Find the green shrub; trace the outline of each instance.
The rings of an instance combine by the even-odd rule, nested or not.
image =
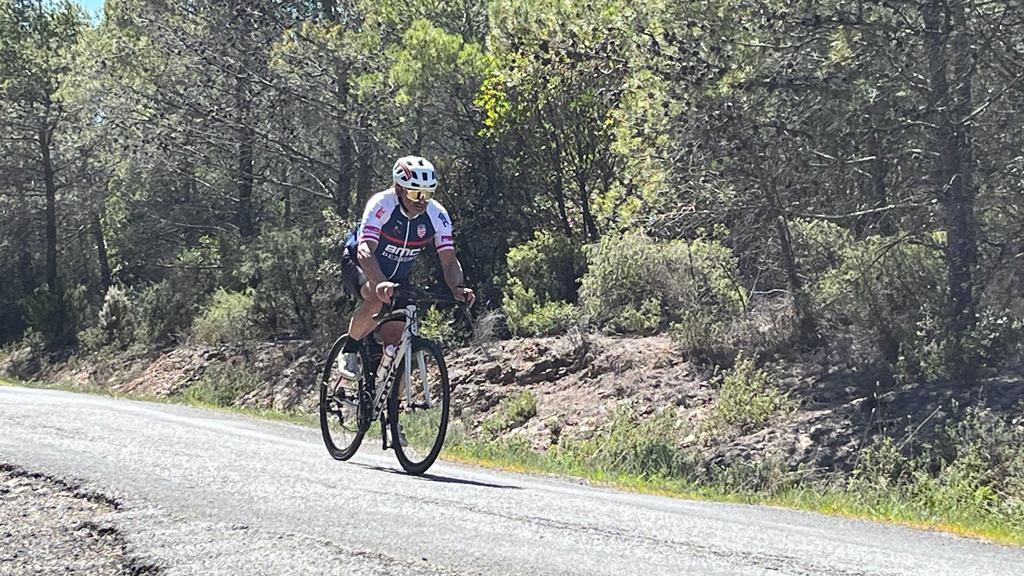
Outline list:
[[[1024,430],[983,406],[966,410],[962,418],[939,426],[934,441],[910,445],[909,440],[898,443],[892,437],[881,437],[861,451],[857,464],[846,487],[850,494],[872,506],[879,502],[897,501],[919,516],[938,515],[945,518],[984,518],[1019,529],[1024,525]]]
[[[578,282],[586,270],[586,259],[582,250],[572,239],[542,231],[536,231],[532,240],[510,249],[507,256],[508,276],[510,280],[517,280],[523,289],[533,293],[540,304],[557,301],[574,303],[577,299]]]
[[[829,221],[796,219],[789,222],[789,228],[794,256],[800,266],[801,272],[817,279],[842,265],[846,257],[846,252],[856,243],[850,230]]]
[[[882,437],[877,439],[869,446],[863,449],[858,453],[856,463],[847,483],[847,488],[850,492],[858,494],[886,494],[905,483],[911,475],[914,465],[908,457],[903,454],[892,437]]]
[[[852,325],[872,335],[879,355],[891,366],[898,381],[908,383],[939,380],[950,376],[950,362],[962,361],[953,358],[956,343],[952,341],[946,316],[947,274],[944,252],[945,235],[941,233],[911,237],[871,236],[858,240],[846,229],[828,222],[798,220],[791,223],[794,250],[803,271],[811,276],[810,289],[816,316],[827,329],[840,330]],[[979,305],[977,322],[961,344],[968,361],[996,366],[1013,354],[1024,336],[1018,327],[1022,323],[1009,312],[1009,301],[1004,299],[994,306]]]
[[[251,291],[241,292],[230,292],[219,288],[211,297],[194,321],[192,327],[192,335],[199,342],[211,344],[238,342],[253,338],[256,332],[251,319],[254,305]]]
[[[426,313],[421,315],[419,319],[419,329],[420,335],[424,337],[439,343],[443,347],[449,347],[454,341],[456,337],[456,333],[454,327],[452,326],[453,316],[450,310],[442,310],[436,307],[432,307],[426,311]]]
[[[36,289],[31,295],[21,299],[18,303],[22,310],[29,329],[42,336],[49,350],[58,349],[74,343],[79,330],[86,326],[92,310],[85,297],[86,288],[80,285],[66,291],[54,292],[44,286]]]
[[[796,321],[792,304],[789,297],[753,297],[744,311],[732,316],[716,315],[711,311],[700,309],[684,311],[681,320],[671,325],[671,337],[688,359],[709,366],[731,367],[741,351],[754,356],[777,352],[786,348],[793,340]]]
[[[173,278],[133,290],[132,294],[137,322],[135,341],[147,346],[168,344],[176,340],[178,335],[186,332],[194,317],[196,305],[196,295],[193,287],[187,285],[183,279]]]
[[[123,350],[132,342],[136,326],[136,320],[134,310],[127,291],[118,285],[109,287],[105,295],[103,304],[98,314],[95,325],[79,333],[79,340],[86,351],[94,352],[109,347]]]
[[[771,497],[800,486],[805,473],[799,470],[793,471],[781,460],[774,458],[765,458],[754,461],[736,461],[725,467],[712,467],[708,472],[708,480],[716,489],[725,493],[755,495],[762,497]]]
[[[1024,320],[1012,317],[1005,309],[995,310],[988,308],[983,308],[978,311],[976,324],[971,330],[965,342],[968,355],[979,360],[983,365],[992,366],[997,366],[1004,363],[1010,365],[1021,360],[1021,352],[1024,352]]]
[[[233,405],[238,399],[258,388],[262,382],[258,376],[239,362],[226,362],[212,365],[203,373],[202,377],[185,391],[184,398],[189,402],[224,407]]]
[[[584,316],[599,327],[615,332],[650,332],[684,320],[689,311],[700,310],[714,319],[738,315],[747,305],[747,296],[739,281],[736,259],[728,248],[714,240],[674,241],[657,241],[640,232],[633,231],[620,236],[608,235],[596,245],[588,247],[588,271],[583,278],[580,296]]]
[[[491,438],[497,437],[503,433],[521,426],[537,414],[537,400],[533,393],[527,389],[517,393],[503,398],[493,412],[481,424],[482,431]]]
[[[829,248],[805,258],[820,263],[821,273],[811,285],[810,290],[816,316],[827,326],[834,328],[852,324],[864,327],[872,334],[882,358],[895,368],[898,376],[906,380],[931,380],[943,376],[947,332],[944,320],[946,273],[940,240],[932,238],[914,239],[872,236],[854,242],[845,231],[833,225],[819,225],[815,230],[827,239],[819,242]],[[811,241],[807,225],[795,227],[794,244],[808,253]]]
[[[795,407],[790,398],[778,389],[774,377],[768,372],[757,367],[753,358],[744,354],[737,357],[733,368],[726,371],[718,385],[718,394],[713,407],[713,423],[737,427],[743,434],[761,429],[777,416],[792,411]]]
[[[1019,528],[1024,526],[1024,430],[985,407],[970,408],[962,419],[943,426],[925,470],[920,471],[918,481],[926,490],[917,490],[919,498],[926,498],[932,506],[961,506],[965,508],[976,508],[1012,523]],[[932,478],[935,482],[930,486],[922,483],[925,478]],[[936,474],[925,473],[937,470]]]
[[[508,275],[503,295],[503,305],[509,330],[515,336],[551,335],[564,332],[576,323],[578,316],[572,303],[577,300],[577,283],[585,268],[585,258],[581,249],[569,239],[544,232],[536,232],[533,240],[511,249],[507,257]]]
[[[617,410],[609,427],[591,438],[578,440],[564,439],[559,446],[559,457],[576,467],[611,474],[627,474],[641,477],[676,478],[689,479],[695,477],[699,467],[695,458],[678,445],[677,439],[680,435],[681,425],[674,411],[667,409],[646,417],[637,414],[632,406],[625,405]]]
[[[309,337],[316,327],[318,309],[314,302],[324,283],[321,266],[329,258],[315,231],[294,229],[274,231],[262,234],[256,243],[247,250],[238,271],[239,278],[244,282],[255,286],[251,294],[253,317],[258,319],[258,327],[266,334]]]
[[[518,279],[511,279],[505,291],[505,298],[503,303],[508,329],[513,335],[522,337],[527,336],[552,335],[562,333],[579,322],[579,315],[575,306],[566,302],[555,301],[541,302],[532,290],[526,289]]]

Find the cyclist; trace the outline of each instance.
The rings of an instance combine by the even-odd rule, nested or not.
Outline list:
[[[405,156],[397,160],[392,168],[393,186],[371,197],[365,209],[360,223],[347,239],[342,259],[344,286],[360,300],[349,324],[349,338],[344,347],[340,369],[341,375],[352,380],[358,379],[357,351],[360,341],[377,326],[372,317],[391,299],[397,286],[408,283],[413,264],[418,255],[428,244],[433,243],[442,266],[444,279],[455,299],[471,306],[475,298],[474,291],[465,287],[462,266],[455,254],[451,220],[443,206],[431,198],[437,186],[437,179],[433,164],[420,156]],[[401,323],[391,322],[381,328],[381,339],[388,344],[397,344],[403,328]]]

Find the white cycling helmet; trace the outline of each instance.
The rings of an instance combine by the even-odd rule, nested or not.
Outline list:
[[[398,159],[393,168],[393,180],[395,184],[407,189],[433,191],[437,185],[437,178],[433,165],[427,160],[418,156],[407,156]]]

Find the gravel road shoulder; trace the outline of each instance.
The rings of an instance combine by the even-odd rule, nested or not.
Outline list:
[[[56,574],[101,576],[155,574],[154,570],[131,565],[127,560],[123,540],[117,531],[106,522],[106,518],[117,510],[117,504],[101,495],[87,493],[67,482],[26,471],[18,467],[0,462],[0,576],[47,575]]]

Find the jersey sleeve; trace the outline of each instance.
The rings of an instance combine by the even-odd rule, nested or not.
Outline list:
[[[357,244],[366,241],[378,242],[383,224],[387,221],[390,216],[390,211],[383,194],[378,194],[371,198],[366,207],[358,231]]]
[[[434,202],[435,209],[432,214],[433,224],[435,232],[434,237],[434,243],[435,247],[438,252],[445,250],[454,250],[453,231],[451,220],[446,210],[438,203]]]

